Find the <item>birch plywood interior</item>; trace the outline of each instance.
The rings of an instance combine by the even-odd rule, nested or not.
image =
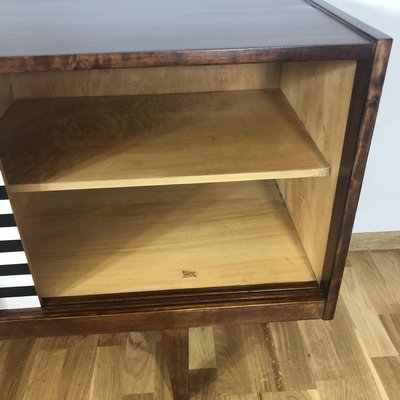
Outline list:
[[[5,1],[0,6],[0,157],[4,179],[3,196],[9,202],[8,217],[18,234],[18,243],[8,237],[1,245],[1,254],[17,249],[25,254],[25,267],[36,303],[11,310],[8,304],[23,304],[8,300],[0,313],[0,338],[161,330],[175,400],[188,399],[188,329],[195,327],[308,319],[333,319],[361,185],[392,39],[321,1],[308,0],[284,1],[182,1],[176,10],[157,1],[143,3],[118,1],[111,6],[93,0],[74,4],[64,1],[32,5]],[[17,299],[27,295],[27,289],[16,283],[17,268],[4,262],[0,264],[0,298]],[[101,357],[113,357],[106,351]]]

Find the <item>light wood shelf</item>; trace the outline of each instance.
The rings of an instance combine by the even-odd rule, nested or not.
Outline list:
[[[31,197],[21,225],[40,296],[51,297],[191,288],[214,287],[256,284],[315,281],[315,277],[283,202],[273,181],[209,184],[99,190],[18,194]]]
[[[17,100],[0,122],[0,154],[11,192],[63,190],[220,182],[326,176],[330,174],[330,168],[285,98],[280,89],[246,91],[159,95]]]

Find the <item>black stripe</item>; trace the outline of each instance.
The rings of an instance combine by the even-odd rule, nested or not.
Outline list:
[[[8,196],[6,191],[5,186],[0,186],[0,200],[8,199]]]
[[[18,287],[0,288],[0,298],[9,297],[15,297],[32,296],[37,295],[37,293],[34,286],[27,286],[23,287]]]
[[[1,215],[0,216],[0,227],[11,227],[16,226],[16,223],[13,214],[3,214]]]
[[[0,276],[4,276],[23,275],[31,275],[28,264],[24,263],[26,264],[5,265],[0,265]]]
[[[0,253],[7,252],[14,252],[23,251],[23,248],[21,240],[9,240],[5,241],[0,241]]]

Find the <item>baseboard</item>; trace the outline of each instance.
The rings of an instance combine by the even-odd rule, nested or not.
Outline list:
[[[353,233],[351,239],[349,251],[357,251],[380,250],[387,250],[400,249],[400,231],[391,231],[389,232],[379,232],[357,233]]]

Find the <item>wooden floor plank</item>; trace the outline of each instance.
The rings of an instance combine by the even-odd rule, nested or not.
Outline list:
[[[306,347],[301,335],[297,322],[290,322],[288,323],[275,323],[270,325],[277,354],[283,378],[284,386],[285,390],[307,390],[316,388],[314,378],[313,380],[309,356]]]
[[[214,342],[213,329],[212,327],[200,327],[200,328],[189,329],[189,367],[191,370],[196,369],[211,369],[216,368],[216,358]]]
[[[381,399],[384,400],[389,400],[387,393],[385,389],[374,365],[371,358],[370,358],[367,350],[365,346],[364,345],[363,341],[359,334],[357,330],[355,332],[361,349],[363,353],[364,357],[365,360],[373,379],[376,388],[379,393]]]
[[[385,329],[374,306],[374,300],[377,296],[373,294],[380,286],[368,280],[369,286],[363,284],[364,279],[362,274],[367,274],[372,267],[368,267],[368,262],[363,263],[361,259],[356,263],[352,263],[352,268],[346,269],[342,286],[341,293],[349,310],[351,317],[355,324],[371,357],[394,356],[398,354]],[[376,282],[377,276],[377,272],[369,277]],[[354,261],[353,253],[350,253],[349,261]],[[390,292],[387,296],[390,297]]]
[[[400,313],[400,275],[398,272],[400,269],[400,250],[393,250],[391,251],[373,251],[369,252],[376,268],[380,271],[386,284],[387,290],[387,294],[391,300],[386,300],[386,313],[389,310],[394,310],[395,313]]]
[[[222,394],[230,395],[252,393],[252,387],[250,377],[251,372],[248,367],[244,345],[244,340],[242,331],[240,325],[235,326],[223,326],[214,328],[214,332],[218,373],[218,393]]]
[[[217,368],[213,368],[209,369],[205,369],[191,370],[189,376],[189,380],[190,400],[215,400],[219,398],[218,393],[218,387],[217,383],[218,379],[218,372]]]
[[[121,346],[103,346],[97,348],[94,373],[91,385],[89,400],[99,400],[120,399],[122,396],[122,380],[121,367],[124,362],[124,354]]]
[[[166,359],[164,353],[163,345],[162,340],[161,333],[156,333],[155,352],[156,363],[155,368],[154,378],[155,384],[155,400],[173,400],[169,376]]]
[[[154,332],[133,332],[128,334],[125,349],[125,355],[121,369],[121,374],[123,374],[123,378],[122,382],[123,388],[123,393],[128,394],[155,393],[155,375],[156,361],[155,356],[156,336]]]
[[[1,393],[5,399],[22,400],[24,396],[29,378],[36,356],[36,351],[40,344],[39,339],[16,339],[18,340],[3,341],[2,350],[0,354],[0,383]],[[7,342],[7,346],[3,345]]]
[[[62,367],[60,384],[58,393],[56,398],[61,399],[68,399],[85,400],[89,398],[91,386],[92,378],[94,371],[98,340],[98,335],[92,335],[90,336],[86,336],[72,337],[69,344],[66,349],[65,361]],[[85,374],[81,372],[85,370]]]
[[[309,390],[307,391],[294,391],[269,393],[265,393],[261,394],[260,399],[261,400],[320,400],[320,398],[319,394],[317,390]]]
[[[380,318],[384,326],[386,331],[390,338],[397,351],[400,353],[400,313],[397,314],[381,315]]]
[[[375,367],[384,386],[390,400],[398,400],[400,395],[400,357],[382,357],[380,358],[374,358],[373,361]]]
[[[335,348],[343,370],[343,377],[348,383],[349,387],[348,391],[358,398],[366,400],[372,400],[381,399],[379,391],[374,382],[373,375],[365,358],[363,350],[358,342],[359,337],[354,329],[343,329],[338,320],[334,320],[328,324],[331,324],[331,332],[332,342]],[[353,397],[348,397],[352,399]]]
[[[400,231],[389,231],[390,232],[354,233],[352,234],[349,251],[358,251],[381,250],[385,250],[400,249]]]
[[[343,369],[335,347],[332,340],[330,325],[324,321],[313,321],[310,323],[305,323],[305,321],[300,321],[298,324],[299,330],[309,359],[309,363],[314,381],[340,379],[344,377]]]
[[[400,270],[397,266],[399,251],[384,252],[352,253],[345,277],[343,295],[339,300],[335,318],[331,321],[304,321],[300,322],[212,327],[192,330],[190,336],[190,400],[398,400],[400,391],[400,312],[392,312],[400,308],[397,283],[400,278]],[[0,341],[0,400],[173,400],[161,337],[158,332],[134,332],[121,334],[5,341]],[[371,357],[384,349],[383,344],[391,343],[393,356]],[[383,334],[385,341],[379,339]]]
[[[221,399],[226,400],[259,400],[260,398],[258,394],[239,394],[235,395],[228,395],[221,397]]]
[[[67,350],[63,344],[66,339],[64,338],[50,338],[38,340],[40,344],[37,351],[32,369],[24,395],[23,400],[39,399],[50,400],[58,398],[58,394],[62,385],[62,368],[66,360]]]
[[[279,367],[279,363],[273,342],[268,340],[268,330],[266,333],[266,329],[270,328],[260,325],[244,325],[241,327],[244,341],[244,347],[249,371],[251,371],[250,378],[252,390],[256,392],[262,392],[277,391],[280,386],[281,375]]]
[[[343,379],[344,380],[330,380],[317,382],[318,392],[321,400],[343,400],[347,399],[356,400],[363,400],[349,383],[348,381]],[[379,397],[374,400],[380,400]]]
[[[396,277],[392,275],[389,281],[386,277],[392,268],[396,268],[396,264],[392,265],[392,262],[385,262],[393,255],[393,251],[384,252],[385,256],[381,261],[380,257],[380,252],[357,252],[349,254],[348,263],[358,280],[360,287],[372,306],[374,311],[379,314],[398,311],[398,302],[396,298],[397,292],[389,289],[394,278],[396,283]]]
[[[122,398],[122,400],[154,400],[154,394],[152,393],[145,393],[141,394],[136,394],[124,395]]]

